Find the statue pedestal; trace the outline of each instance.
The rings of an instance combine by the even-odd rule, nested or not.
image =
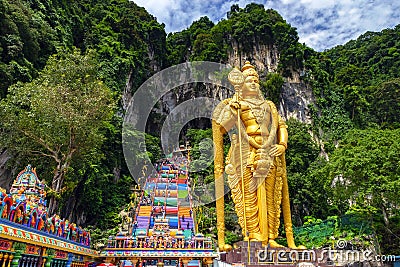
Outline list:
[[[232,251],[221,254],[221,260],[235,266],[247,266],[251,267],[262,266],[279,266],[283,267],[290,266],[308,267],[325,266],[335,266],[334,262],[329,262],[329,259],[325,258],[322,250],[306,249],[307,250],[301,249],[279,248],[271,248],[267,246],[263,246],[261,242],[255,241],[241,241],[234,244],[234,248]]]

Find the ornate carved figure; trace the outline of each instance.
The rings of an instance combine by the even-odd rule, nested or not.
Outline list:
[[[274,247],[281,247],[275,240],[278,237],[281,210],[283,214],[288,247],[296,248],[293,237],[286,173],[285,151],[287,147],[288,136],[286,124],[280,116],[273,102],[265,100],[260,90],[259,77],[254,67],[247,61],[241,71],[235,69],[229,74],[228,79],[235,87],[235,93],[233,98],[226,99],[219,104],[214,111],[213,118],[213,133],[215,152],[214,158],[215,164],[215,183],[217,199],[217,213],[218,243],[221,250],[230,249],[224,242],[224,211],[223,188],[224,180],[223,176],[224,170],[228,177],[228,183],[245,240],[257,240]],[[223,144],[223,135],[234,128],[237,132],[231,135],[231,146],[224,165]]]
[[[1,217],[4,218],[8,218],[8,206],[5,202],[3,205],[3,209]]]

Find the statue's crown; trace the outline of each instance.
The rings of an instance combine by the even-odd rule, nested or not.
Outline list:
[[[247,78],[249,76],[257,76],[255,77],[259,78],[259,76],[253,65],[251,65],[249,61],[246,61],[242,68],[241,69],[242,72],[245,78]]]

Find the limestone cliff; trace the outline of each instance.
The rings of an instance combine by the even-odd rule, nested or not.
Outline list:
[[[176,107],[186,101],[198,97],[207,97],[216,100],[221,100],[233,95],[233,88],[224,88],[220,86],[211,84],[187,84],[176,88],[162,96],[158,104],[153,108],[154,116],[158,118],[149,123],[147,129],[152,132],[159,131],[162,121],[160,118],[167,116]],[[294,118],[305,123],[311,123],[311,119],[309,113],[309,105],[315,101],[310,87],[301,81],[300,76],[301,70],[291,70],[291,77],[286,77],[280,93],[279,103],[275,103],[284,119]],[[232,41],[232,48],[228,53],[228,58],[226,64],[233,66],[242,66],[246,60],[251,60],[252,64],[256,66],[261,79],[265,79],[268,72],[276,72],[278,68],[279,58],[279,52],[276,46],[270,45],[256,44],[250,52],[242,52],[240,44]],[[130,97],[129,90],[125,90],[124,99],[125,104]]]
[[[300,83],[286,82],[283,86],[280,97],[280,100],[278,108],[281,115],[287,120],[290,118],[294,118],[305,123],[311,123],[311,118],[309,112],[309,105],[313,103],[315,99],[310,88],[304,83]]]
[[[2,149],[4,150],[0,150],[0,187],[4,188],[8,191],[14,178],[16,177],[16,172],[15,168],[13,169],[8,168],[7,163],[11,158],[10,154],[9,154],[7,149]]]

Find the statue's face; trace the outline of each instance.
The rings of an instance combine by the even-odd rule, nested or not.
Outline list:
[[[245,80],[242,93],[244,94],[242,95],[258,95],[259,93],[259,89],[260,87],[258,78],[255,76],[248,76]]]

